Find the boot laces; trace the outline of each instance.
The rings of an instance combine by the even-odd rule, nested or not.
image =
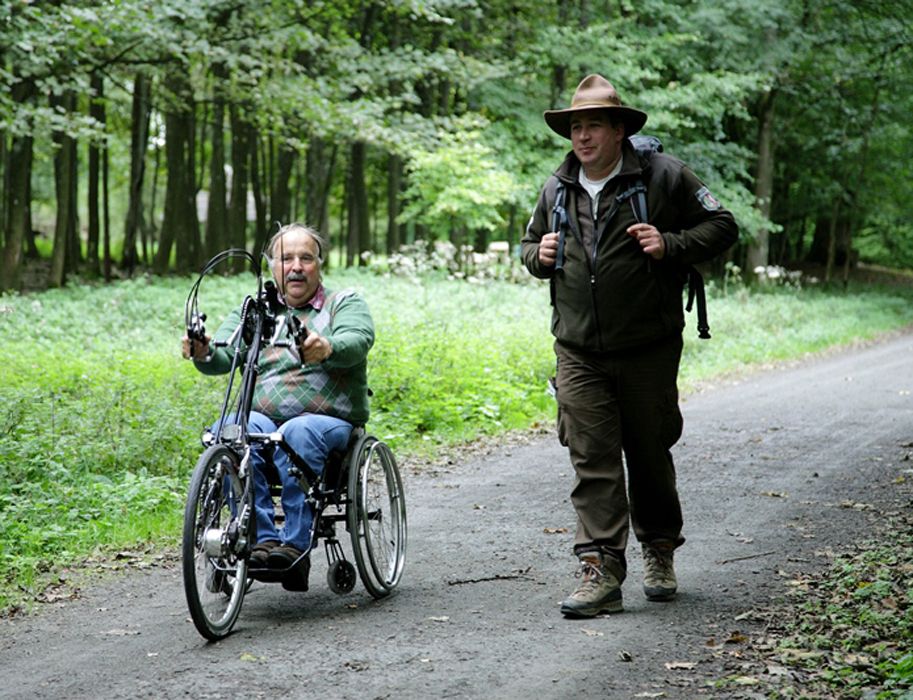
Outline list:
[[[673,575],[673,556],[671,552],[663,552],[651,547],[644,547],[644,565],[648,578],[667,579]]]
[[[575,578],[583,578],[577,589],[577,593],[593,590],[599,586],[602,581],[606,578],[606,574],[600,566],[589,560],[581,560],[578,568],[575,574]]]

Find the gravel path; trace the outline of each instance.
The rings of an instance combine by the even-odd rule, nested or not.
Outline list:
[[[557,605],[574,585],[571,548],[574,519],[568,496],[573,476],[566,455],[551,431],[468,455],[445,466],[405,470],[410,523],[410,547],[405,578],[394,597],[375,603],[361,587],[341,598],[327,588],[321,556],[316,557],[309,592],[301,594],[258,583],[248,595],[234,634],[217,644],[206,644],[189,621],[177,561],[167,561],[84,587],[78,598],[47,605],[37,614],[0,620],[0,698],[207,698],[212,697],[453,698],[722,697],[707,682],[732,669],[740,635],[757,633],[751,612],[783,594],[791,572],[826,564],[829,551],[866,534],[881,504],[891,502],[893,480],[910,464],[900,462],[913,440],[913,335],[904,334],[873,345],[711,386],[684,401],[685,435],[675,450],[688,539],[676,558],[681,593],[674,603],[647,603],[640,590],[641,562],[638,549],[630,547],[624,613],[585,621],[563,620]]]

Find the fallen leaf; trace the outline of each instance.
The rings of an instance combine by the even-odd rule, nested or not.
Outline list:
[[[768,665],[766,669],[766,673],[772,676],[787,676],[790,672],[788,668],[780,665]]]
[[[601,632],[595,630],[587,629],[583,628],[585,629],[582,630],[585,635],[592,637],[600,637],[605,635]]]
[[[674,661],[676,662],[666,662],[665,667],[669,670],[692,670],[697,666],[697,662]]]
[[[631,653],[625,650],[620,650],[618,653],[619,660],[625,662],[629,662],[633,661],[633,657]]]
[[[755,685],[760,683],[759,679],[751,676],[739,676],[732,679],[735,684],[744,686],[747,685]]]
[[[240,655],[239,660],[246,662],[254,662],[259,661],[259,658],[255,655],[248,652],[245,652]]]
[[[558,534],[567,533],[568,529],[565,527],[551,528],[547,527],[542,531],[547,534]]]
[[[439,622],[446,622],[450,620],[449,616],[432,616],[428,618],[428,619],[432,621]]]
[[[118,629],[112,629],[104,632],[101,634],[116,636],[135,636],[141,633],[137,630]]]
[[[735,630],[725,642],[725,643],[730,644],[742,644],[748,642],[748,637],[740,632]]]
[[[777,498],[788,498],[788,494],[785,492],[765,491],[760,494],[762,495]]]
[[[754,610],[750,610],[745,612],[738,615],[734,618],[736,621],[740,621],[757,617],[758,613]]]

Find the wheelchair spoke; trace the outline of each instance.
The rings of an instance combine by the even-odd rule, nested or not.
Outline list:
[[[219,639],[229,633],[238,616],[246,589],[247,561],[238,557],[238,550],[244,547],[243,541],[247,536],[243,523],[249,509],[246,503],[248,489],[238,476],[236,457],[227,447],[215,446],[204,452],[197,464],[191,481],[185,514],[183,550],[183,570],[185,593],[193,622],[203,636],[211,640]]]
[[[387,596],[398,583],[404,566],[406,541],[406,518],[401,479],[392,454],[385,444],[368,435],[358,446],[349,474],[349,495],[351,504],[348,518],[359,574],[367,590],[375,597]]]

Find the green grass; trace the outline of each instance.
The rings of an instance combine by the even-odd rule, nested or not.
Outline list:
[[[82,286],[36,294],[0,296],[0,524],[0,610],[29,601],[60,568],[91,556],[145,542],[174,542],[178,536],[187,480],[200,450],[199,435],[218,410],[225,379],[205,377],[178,356],[184,303],[193,278],[140,279],[103,286]],[[375,320],[378,339],[369,359],[369,379],[373,390],[371,431],[388,441],[402,459],[431,455],[444,447],[553,420],[555,406],[545,391],[545,381],[554,371],[547,284],[474,283],[430,276],[415,280],[378,276],[368,272],[334,270],[327,276],[331,288],[354,287],[365,295]],[[681,386],[686,392],[702,381],[752,365],[787,359],[867,338],[913,323],[910,291],[855,288],[848,293],[785,289],[751,293],[741,289],[724,297],[710,289],[709,309],[713,341],[698,341],[689,314]],[[201,307],[208,315],[210,330],[253,286],[253,276],[206,278],[201,291]]]

